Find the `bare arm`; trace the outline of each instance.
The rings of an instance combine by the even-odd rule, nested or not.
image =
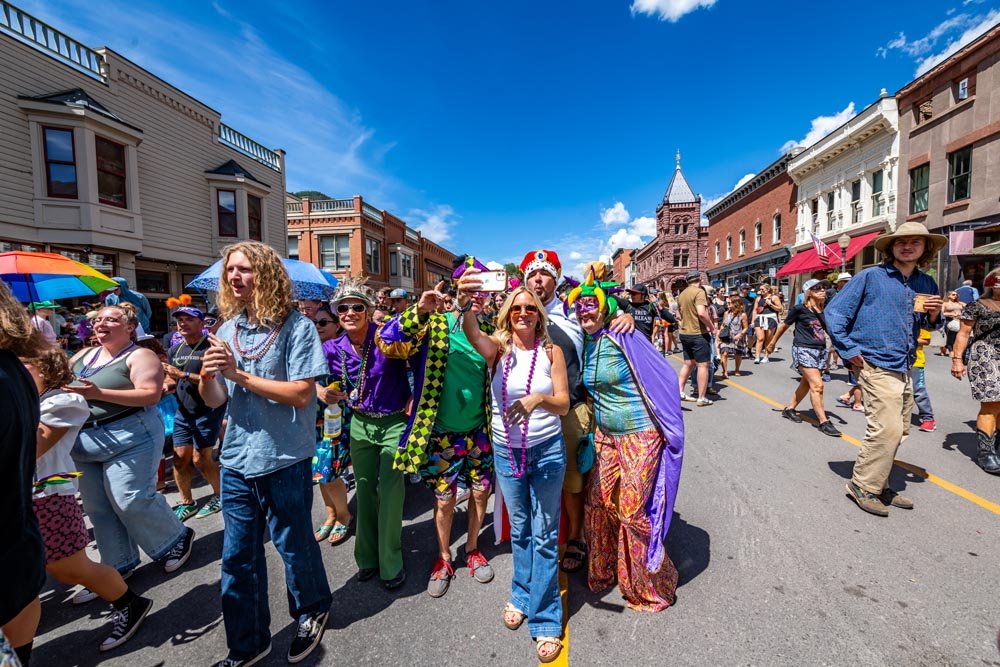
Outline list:
[[[951,373],[957,379],[961,379],[965,374],[967,370],[963,360],[963,356],[968,344],[974,323],[974,320],[962,320],[960,329],[956,336],[952,352],[952,366]]]
[[[198,387],[200,396],[209,408],[216,408],[220,407],[226,403],[228,396],[227,388],[223,382],[214,378],[210,379],[207,375],[204,381],[199,383]]]
[[[69,427],[52,427],[42,423],[38,426],[36,438],[36,459],[41,457],[46,453],[69,431]]]
[[[248,390],[264,398],[303,410],[315,400],[314,385],[315,378],[306,378],[289,381],[266,379],[238,369],[234,356],[229,346],[215,336],[211,336],[212,346],[205,352],[203,366],[204,374],[221,373],[223,377]],[[210,392],[209,396],[214,400],[210,403],[206,394],[201,393],[209,406],[218,407],[215,403],[218,398],[217,394]],[[202,385],[210,385],[214,383],[207,382]]]
[[[557,346],[553,345],[551,349],[552,356],[551,367],[551,375],[553,387],[552,394],[533,393],[521,399],[514,401],[509,407],[505,416],[508,422],[513,425],[523,423],[537,407],[541,407],[554,414],[561,416],[568,414],[570,406],[567,371],[564,357],[561,349]]]
[[[129,376],[134,388],[130,389],[103,389],[84,379],[78,380],[79,386],[66,386],[64,389],[81,395],[88,400],[97,400],[129,407],[147,407],[155,405],[162,398],[164,383],[164,372],[160,360],[151,350],[140,348],[128,356],[126,363],[129,369]]]
[[[709,333],[715,334],[716,328],[709,312],[708,307],[702,304],[697,304],[696,306],[697,314],[702,323],[704,323]]]
[[[785,332],[792,326],[785,322],[782,322],[779,326],[770,344],[767,349],[768,355],[772,354],[775,348],[778,341]]]
[[[499,345],[497,339],[482,332],[479,326],[477,317],[482,310],[485,298],[472,296],[482,286],[481,279],[476,275],[481,272],[469,267],[463,274],[458,283],[458,302],[461,309],[466,311],[460,314],[463,330],[472,347],[491,365],[499,350]]]

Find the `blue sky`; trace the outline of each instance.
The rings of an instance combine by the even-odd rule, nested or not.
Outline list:
[[[557,249],[568,269],[621,245],[635,246],[651,238],[654,212],[673,171],[675,150],[681,149],[683,171],[695,192],[712,201],[777,158],[783,146],[813,142],[876,99],[882,87],[892,93],[985,25],[1000,21],[1000,0],[891,0],[833,5],[792,0],[579,0],[575,2],[431,0],[330,0],[326,2],[101,0],[99,11],[91,0],[14,0],[20,6],[91,46],[107,45],[221,112],[224,121],[268,146],[286,149],[288,190],[317,189],[336,197],[358,194],[401,217],[453,250],[507,262],[540,245]]]

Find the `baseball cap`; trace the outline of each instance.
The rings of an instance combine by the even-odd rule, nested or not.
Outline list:
[[[846,272],[842,272],[837,276],[836,281],[837,282],[850,280],[852,277],[851,273]]]
[[[829,282],[825,280],[815,279],[810,279],[804,284],[802,289],[803,293],[808,291],[817,287],[824,288],[829,287]]]
[[[633,286],[626,289],[630,292],[646,295],[649,293],[647,286],[643,284],[637,284]]]
[[[739,285],[738,289],[742,290],[745,289],[749,289],[750,287],[750,285],[749,284],[744,282]]]
[[[698,271],[690,271],[686,273],[685,278],[688,282],[701,279],[701,273]]]
[[[172,318],[182,314],[191,316],[200,319],[205,319],[205,314],[201,310],[193,306],[180,306],[171,313]]]
[[[388,299],[406,299],[410,297],[407,290],[401,288],[397,288],[392,290],[389,294]]]

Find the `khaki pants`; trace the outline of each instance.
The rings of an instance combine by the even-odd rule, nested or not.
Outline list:
[[[909,374],[879,368],[866,361],[857,375],[864,402],[867,424],[864,441],[853,468],[853,482],[862,489],[873,494],[880,494],[885,488],[898,447],[909,434],[911,413],[914,407],[912,384]]]
[[[563,483],[563,488],[566,492],[577,494],[584,490],[583,475],[579,472],[577,464],[577,456],[580,440],[590,432],[592,411],[589,405],[585,402],[581,402],[570,409],[567,415],[561,417],[562,431],[566,449],[566,470]]]

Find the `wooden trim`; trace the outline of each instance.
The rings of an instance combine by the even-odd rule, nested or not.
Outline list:
[[[235,190],[221,189],[216,189],[217,225],[218,225],[217,234],[218,238],[237,238],[239,233],[238,226],[238,205]],[[236,228],[233,234],[222,234],[222,216],[225,215],[233,215],[233,220]],[[232,194],[233,198],[233,203],[234,209],[232,213],[222,208],[219,201],[219,195],[224,192]]]
[[[128,181],[127,174],[128,170],[126,149],[125,145],[114,141],[100,135],[95,135],[95,168],[98,175],[98,201],[102,204],[124,209],[128,209]],[[122,171],[120,173],[107,169],[102,169],[99,161],[98,148],[97,149],[98,142],[104,142],[118,148],[121,154]],[[120,203],[107,199],[102,198],[100,194],[100,180],[99,176],[102,172],[122,179],[122,187],[123,201]]]

